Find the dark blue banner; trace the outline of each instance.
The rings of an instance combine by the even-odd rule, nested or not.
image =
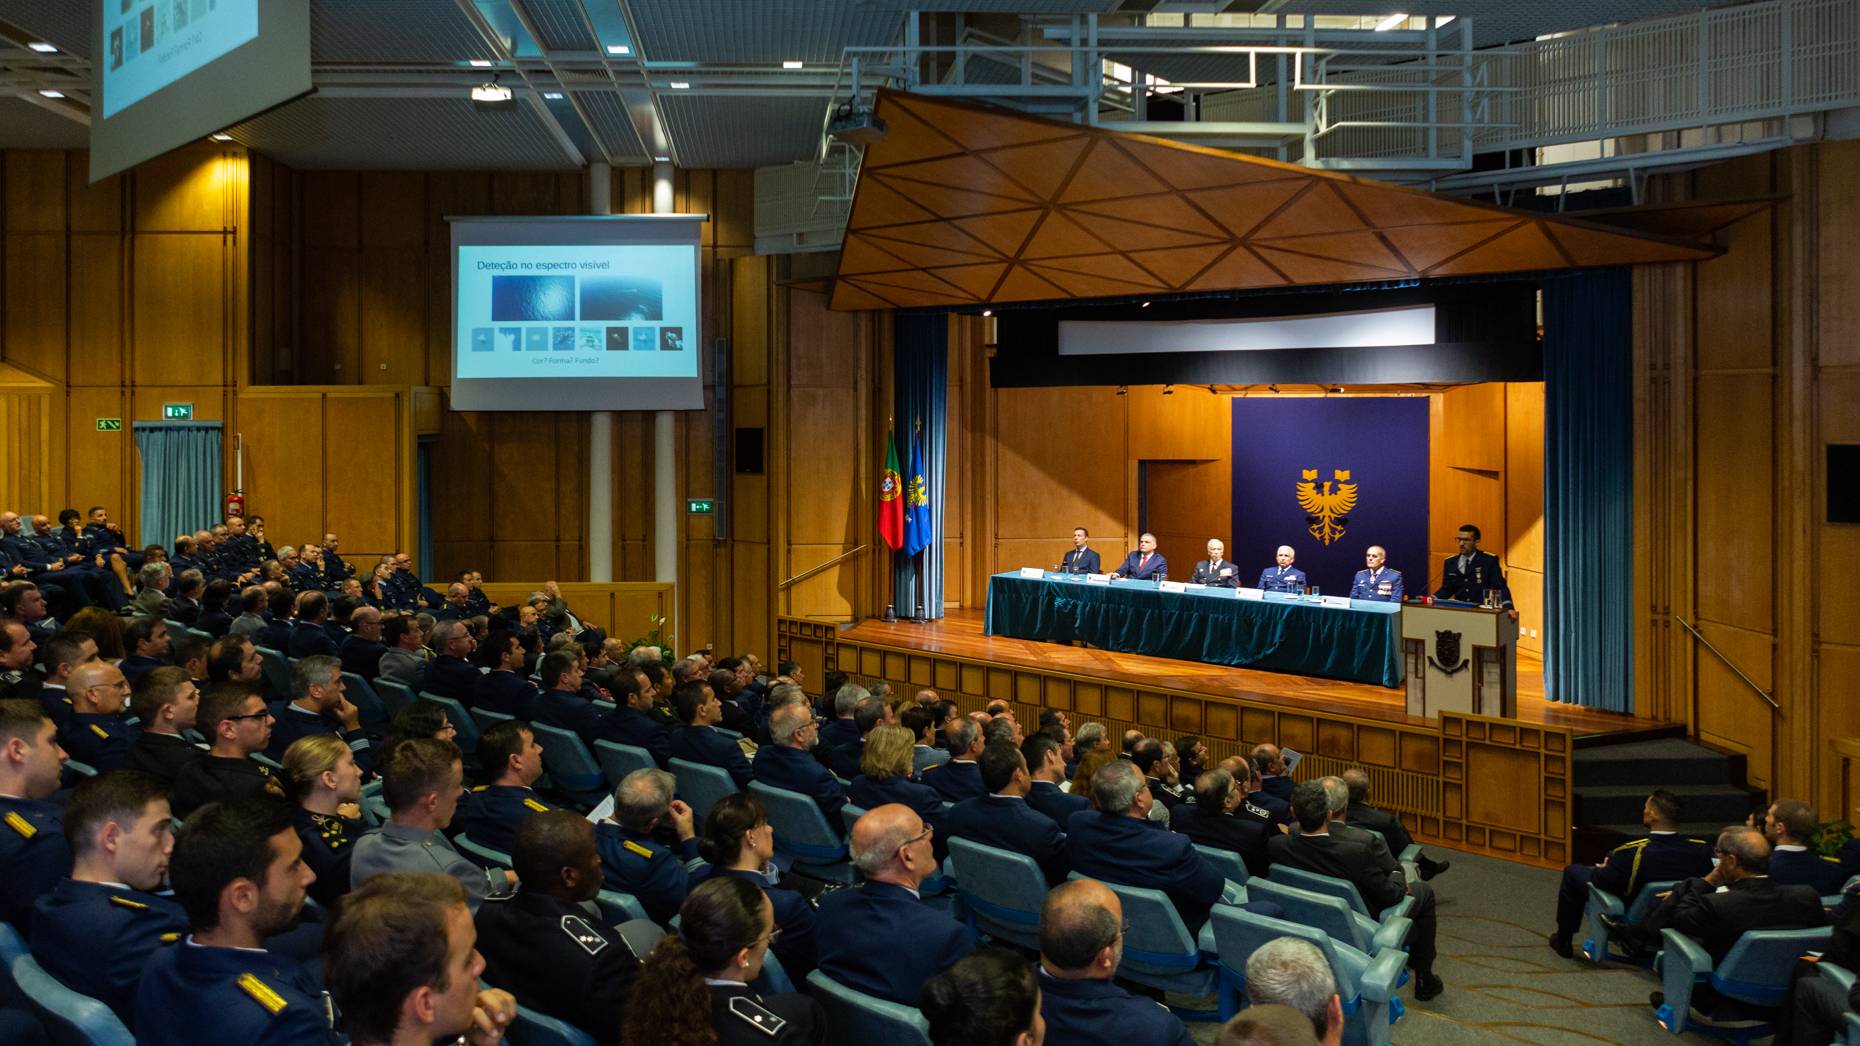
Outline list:
[[[1324,594],[1347,595],[1355,572],[1365,567],[1365,549],[1376,544],[1388,550],[1388,565],[1403,572],[1407,594],[1420,594],[1428,582],[1429,404],[1425,397],[1235,399],[1232,430],[1233,532],[1227,555],[1245,569],[1247,585],[1256,583],[1259,570],[1272,565],[1278,545],[1289,545],[1296,551],[1296,564]]]

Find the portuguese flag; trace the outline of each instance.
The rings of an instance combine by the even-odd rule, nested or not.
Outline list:
[[[894,551],[902,547],[904,536],[904,502],[895,437],[888,431],[886,463],[880,477],[877,528],[882,539]]]

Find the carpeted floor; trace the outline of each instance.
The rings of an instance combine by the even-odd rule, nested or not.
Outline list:
[[[1392,1042],[1406,1046],[1446,1046],[1514,1042],[1573,1046],[1717,1042],[1697,1035],[1669,1036],[1653,1021],[1646,997],[1660,985],[1650,972],[1614,965],[1602,967],[1560,958],[1544,942],[1552,925],[1559,872],[1428,846],[1429,854],[1451,858],[1452,869],[1432,881],[1437,893],[1440,959],[1437,967],[1447,991],[1429,1003],[1415,1003],[1410,985],[1402,993],[1406,1014],[1392,1029]],[[1212,1023],[1190,1023],[1196,1043],[1214,1043],[1220,1026]]]

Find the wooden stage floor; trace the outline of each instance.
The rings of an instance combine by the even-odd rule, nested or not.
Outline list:
[[[1432,722],[1406,713],[1403,691],[1369,685],[1122,653],[1100,649],[984,635],[984,613],[978,609],[955,609],[942,620],[917,624],[866,619],[841,632],[841,639],[900,649],[936,652],[955,657],[1026,668],[1033,667],[1120,682],[1295,708],[1318,708],[1331,713],[1417,726]],[[1519,653],[1518,721],[1568,729],[1577,740],[1665,730],[1673,725],[1661,721],[1573,707],[1545,700],[1541,660]]]

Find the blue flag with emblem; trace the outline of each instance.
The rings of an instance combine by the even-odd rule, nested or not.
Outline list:
[[[933,527],[929,504],[928,483],[922,457],[920,436],[914,432],[911,445],[909,470],[905,486],[905,539],[903,550],[906,555],[914,555],[930,545],[933,538]]]

